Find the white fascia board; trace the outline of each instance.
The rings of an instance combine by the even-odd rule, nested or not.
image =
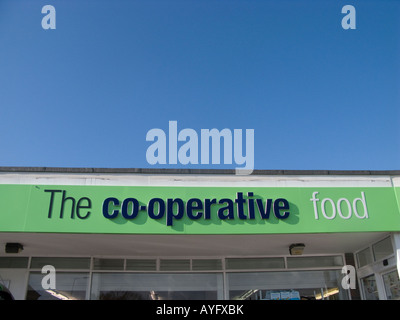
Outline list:
[[[253,175],[245,176],[241,175],[197,174],[157,174],[113,173],[105,174],[91,173],[8,173],[0,173],[0,184],[21,184],[44,185],[88,185],[111,186],[176,186],[219,187],[385,187],[400,186],[400,177],[394,177],[382,175]]]

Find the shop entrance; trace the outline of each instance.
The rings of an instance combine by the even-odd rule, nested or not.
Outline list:
[[[250,273],[234,273],[228,274],[229,298],[234,299],[261,300],[348,300],[348,295],[347,290],[344,290],[341,285],[342,273],[338,270],[315,270],[311,271],[294,271],[272,272]]]
[[[398,236],[390,236],[371,244],[367,247],[355,253],[358,268],[357,273],[360,279],[360,285],[362,297],[365,300],[400,300],[400,285],[399,274],[396,263],[395,248],[394,242]]]
[[[348,293],[341,285],[343,277],[342,268],[345,262],[342,255],[325,256],[228,258],[149,259],[69,258],[31,258],[26,299],[79,299],[102,300],[265,300],[320,300],[331,299],[344,300],[349,298]],[[44,289],[42,285],[43,275],[40,271],[43,265],[54,265],[57,270],[56,279],[57,286],[53,289]]]
[[[27,274],[28,280],[26,299],[47,299],[140,300],[293,300],[350,300],[349,290],[342,288],[343,268],[346,264],[344,254],[324,255],[231,257],[157,257],[153,258],[57,257],[4,258],[3,266],[21,267],[21,274]],[[357,289],[361,294],[362,299],[371,300],[378,299],[387,300],[400,299],[400,284],[391,237],[387,236],[355,253],[357,272]],[[44,290],[42,286],[43,275],[40,270],[46,265],[53,265],[57,271],[57,288],[53,290]],[[1,269],[1,273],[5,276],[12,275],[8,269]]]
[[[377,274],[372,274],[361,279],[361,283],[363,294],[366,300],[400,300],[400,283],[398,271],[395,269]]]

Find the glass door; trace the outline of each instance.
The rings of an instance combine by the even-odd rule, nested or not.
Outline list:
[[[375,275],[371,275],[361,279],[362,291],[363,291],[364,299],[367,300],[379,300],[379,295],[376,280]]]
[[[384,285],[385,289],[385,292],[387,300],[400,300],[400,284],[399,275],[397,271],[398,270],[394,270],[389,272],[382,275]]]

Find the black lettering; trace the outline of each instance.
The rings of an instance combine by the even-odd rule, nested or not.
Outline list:
[[[78,218],[83,219],[85,219],[89,217],[90,213],[90,211],[87,211],[86,215],[82,216],[81,217],[80,210],[81,209],[91,209],[91,201],[90,199],[86,197],[82,197],[77,203],[76,213]],[[81,202],[83,201],[87,201],[87,205],[85,206],[82,204],[81,206]]]
[[[44,192],[51,192],[50,202],[49,207],[48,218],[51,218],[52,214],[52,210],[54,201],[54,194],[57,192],[62,192],[62,190],[44,190]]]
[[[134,219],[138,215],[139,209],[139,203],[137,199],[133,198],[128,198],[123,201],[121,210],[122,216],[126,219]],[[132,205],[131,211],[132,212],[128,213],[128,209],[130,202]]]
[[[167,226],[172,226],[173,224],[173,219],[180,219],[183,217],[184,213],[184,209],[185,207],[182,199],[178,198],[174,199],[167,199],[167,215],[166,222]],[[178,207],[176,214],[174,214],[174,204],[176,203]]]
[[[160,219],[164,216],[165,212],[165,204],[163,199],[157,198],[151,198],[148,205],[148,216],[153,219]],[[154,214],[154,205],[156,201],[158,204],[158,213],[156,214]]]
[[[248,205],[249,219],[255,219],[254,201],[254,199],[249,198],[248,201]],[[253,197],[253,192],[248,192],[248,197]]]
[[[266,199],[266,202],[265,211],[264,208],[262,199],[256,199],[256,201],[259,212],[262,219],[269,219],[270,212],[272,203],[272,199]]]
[[[290,212],[288,211],[284,211],[282,216],[279,210],[289,210],[289,204],[287,200],[282,198],[281,198],[274,200],[274,212],[275,216],[279,219],[285,219],[289,217]],[[279,204],[282,203],[282,205]]]
[[[60,218],[64,218],[63,217],[65,202],[68,200],[72,201],[71,208],[71,219],[75,218],[74,217],[75,199],[72,197],[64,197],[66,196],[66,192],[64,189],[63,192],[61,205],[60,214]]]
[[[204,215],[204,219],[207,220],[211,219],[211,206],[212,204],[216,204],[216,199],[205,199],[205,204]]]
[[[203,205],[200,199],[194,198],[192,198],[188,200],[186,206],[187,216],[191,219],[199,219],[202,217],[202,213],[201,210],[203,209]]]
[[[119,213],[120,212],[116,209],[114,209],[110,215],[109,210],[109,203],[112,202],[114,206],[118,206],[119,204],[119,200],[115,198],[108,198],[104,200],[103,205],[103,216],[108,219],[112,219],[117,217]]]
[[[238,192],[237,194],[237,198],[235,200],[236,205],[237,203],[238,217],[238,218],[244,220],[242,219],[247,219],[247,217],[244,213],[244,204],[246,203],[246,199],[243,198],[243,194],[242,192]]]
[[[234,214],[233,201],[230,199],[226,198],[219,200],[219,204],[226,203],[227,203],[227,206],[225,207],[220,208],[218,211],[218,215],[219,219],[223,220],[228,219],[234,219]],[[224,213],[227,209],[228,213],[226,216]]]

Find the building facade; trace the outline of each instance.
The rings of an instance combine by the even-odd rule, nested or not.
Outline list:
[[[64,168],[22,168],[8,167],[0,170],[0,282],[18,299],[70,299],[221,300],[328,299],[345,300],[349,299],[380,300],[400,299],[400,171],[255,171],[250,175],[235,175],[234,170],[132,169]]]

